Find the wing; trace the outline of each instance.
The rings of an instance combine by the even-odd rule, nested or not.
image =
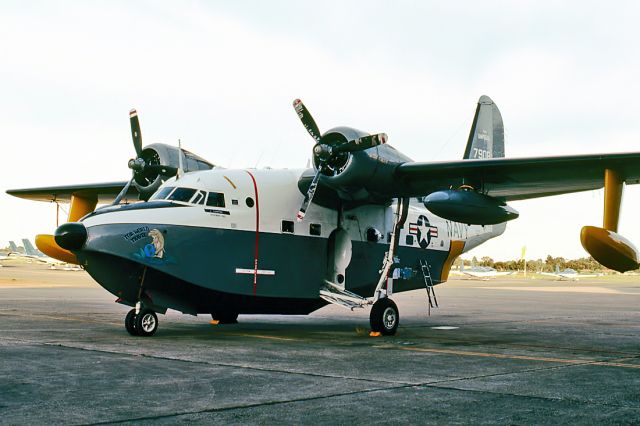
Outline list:
[[[99,203],[107,203],[113,201],[127,183],[126,181],[120,182],[99,183],[91,184],[61,186],[6,190],[8,194],[25,199],[38,201],[57,202],[70,202],[71,196],[75,195],[88,198],[97,197]],[[131,201],[138,201],[138,192],[132,184],[127,192],[126,197]]]
[[[622,153],[620,154],[602,154],[567,156],[520,158],[505,158],[423,163],[404,163],[397,167],[394,181],[399,196],[424,196],[434,191],[451,188],[455,189],[462,185],[469,185],[491,196],[508,201],[520,200],[602,188],[604,184],[604,170],[609,169],[616,171],[627,184],[640,184],[640,153]]]

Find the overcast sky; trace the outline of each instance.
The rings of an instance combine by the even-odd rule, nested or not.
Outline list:
[[[144,143],[175,143],[179,137],[184,147],[223,167],[305,167],[313,144],[292,109],[292,100],[300,96],[311,111],[322,131],[340,124],[389,135],[389,143],[416,161],[461,159],[478,98],[484,94],[491,96],[504,116],[507,157],[609,152],[640,151],[640,25],[640,2],[539,1],[385,1],[179,1],[122,1],[30,2],[0,2],[0,140],[4,149],[0,201],[0,244],[55,230],[55,205],[16,199],[5,194],[5,189],[129,179],[127,160],[134,155],[127,111],[138,108]],[[602,224],[602,190],[585,193],[512,203],[522,216],[508,225],[505,235],[474,250],[471,254],[502,259],[518,257],[523,243],[528,247],[527,257],[562,256],[573,258],[586,255],[578,241],[581,226]],[[620,232],[640,246],[640,188],[633,186],[626,189]]]

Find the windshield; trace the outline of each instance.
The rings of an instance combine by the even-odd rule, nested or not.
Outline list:
[[[184,202],[188,202],[192,198],[196,191],[196,189],[190,188],[176,188],[167,198],[167,200],[179,201]]]
[[[199,205],[204,205],[206,199],[206,205],[214,207],[225,207],[224,193],[212,192],[207,193],[207,191],[190,188],[177,187],[164,187],[155,193],[151,198],[151,200],[165,200],[176,201]]]
[[[162,200],[166,198],[175,188],[176,187],[165,187],[163,188],[162,188],[153,195],[150,199],[151,200]]]

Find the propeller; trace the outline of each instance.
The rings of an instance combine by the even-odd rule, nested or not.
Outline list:
[[[130,119],[131,133],[134,147],[136,154],[136,158],[128,160],[128,166],[132,171],[132,177],[123,188],[111,205],[118,205],[134,181],[145,187],[153,183],[158,175],[169,176],[175,176],[178,172],[178,168],[160,164],[160,158],[155,154],[148,155],[142,148],[142,139],[138,115],[136,110],[132,109],[129,114]],[[182,149],[179,153],[182,154]]]
[[[292,103],[294,108],[304,127],[316,142],[313,149],[313,152],[317,159],[317,171],[309,187],[302,204],[296,216],[298,222],[302,221],[311,202],[315,194],[320,176],[326,168],[332,171],[332,161],[349,153],[365,150],[387,142],[387,135],[383,133],[365,136],[337,144],[330,144],[328,139],[324,139],[315,121],[308,110],[299,98]]]

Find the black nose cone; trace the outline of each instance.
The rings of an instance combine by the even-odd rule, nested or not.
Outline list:
[[[72,251],[81,249],[86,241],[87,237],[87,232],[85,227],[82,223],[74,222],[70,222],[62,225],[57,228],[54,234],[54,238],[57,244],[64,249]]]

